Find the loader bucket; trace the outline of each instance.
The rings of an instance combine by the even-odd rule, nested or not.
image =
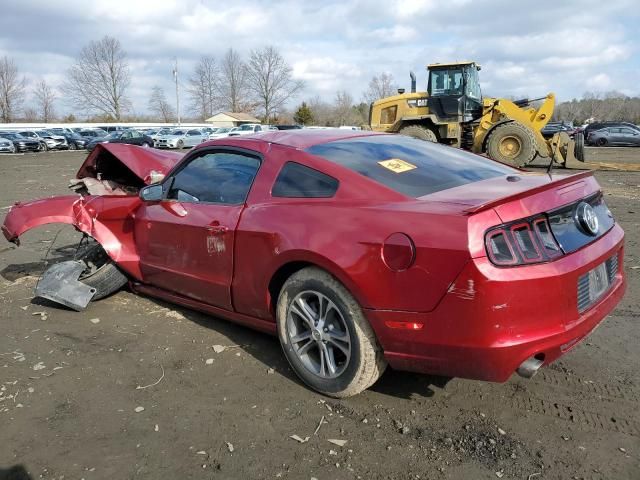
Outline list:
[[[584,162],[584,140],[582,133],[578,133],[575,140],[570,138],[566,132],[557,132],[548,142],[548,147],[553,156],[554,161],[566,168],[576,167],[583,168],[582,162]]]

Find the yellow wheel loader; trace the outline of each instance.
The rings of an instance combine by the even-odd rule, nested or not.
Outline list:
[[[370,107],[369,126],[373,131],[395,132],[424,140],[442,143],[486,155],[495,160],[522,168],[538,156],[566,167],[568,162],[584,161],[584,138],[578,133],[574,142],[565,132],[556,133],[551,139],[545,139],[541,133],[542,129],[552,117],[556,98],[552,92],[540,99],[511,101],[507,99],[482,97],[478,73],[481,67],[476,62],[463,62],[428,65],[428,87],[426,92],[416,92],[416,77],[411,71],[411,90],[408,94],[401,88],[396,95],[374,101]],[[537,109],[532,106],[533,101],[542,101]]]

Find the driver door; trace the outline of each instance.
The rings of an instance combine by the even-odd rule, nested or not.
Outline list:
[[[214,150],[203,150],[189,160],[163,182],[164,198],[158,202],[144,202],[136,215],[135,234],[144,282],[220,308],[232,310],[231,293],[235,231],[251,185],[260,165],[260,157],[249,152]]]

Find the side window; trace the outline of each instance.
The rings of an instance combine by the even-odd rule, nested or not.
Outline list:
[[[255,157],[236,153],[224,152],[207,153],[192,160],[174,176],[167,198],[192,203],[202,202],[228,204],[241,204],[245,201],[256,174],[260,165],[260,160]]]
[[[133,131],[131,132],[132,138],[140,138],[144,135],[138,131]]]
[[[381,110],[381,115],[380,124],[392,124],[396,121],[397,107],[398,106],[394,105]]]
[[[188,130],[188,135],[191,136],[196,136],[201,135],[199,134],[201,133],[196,130],[190,130],[189,132]]]
[[[334,196],[339,186],[339,180],[318,171],[295,162],[288,162],[281,170],[276,180],[272,189],[272,196],[277,197],[300,198],[329,198]]]

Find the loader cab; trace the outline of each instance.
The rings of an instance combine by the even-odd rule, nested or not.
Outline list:
[[[429,111],[434,114],[443,122],[468,122],[479,118],[482,114],[482,98],[478,73],[480,66],[473,62],[466,62],[453,64],[433,64],[428,66],[428,103]]]

